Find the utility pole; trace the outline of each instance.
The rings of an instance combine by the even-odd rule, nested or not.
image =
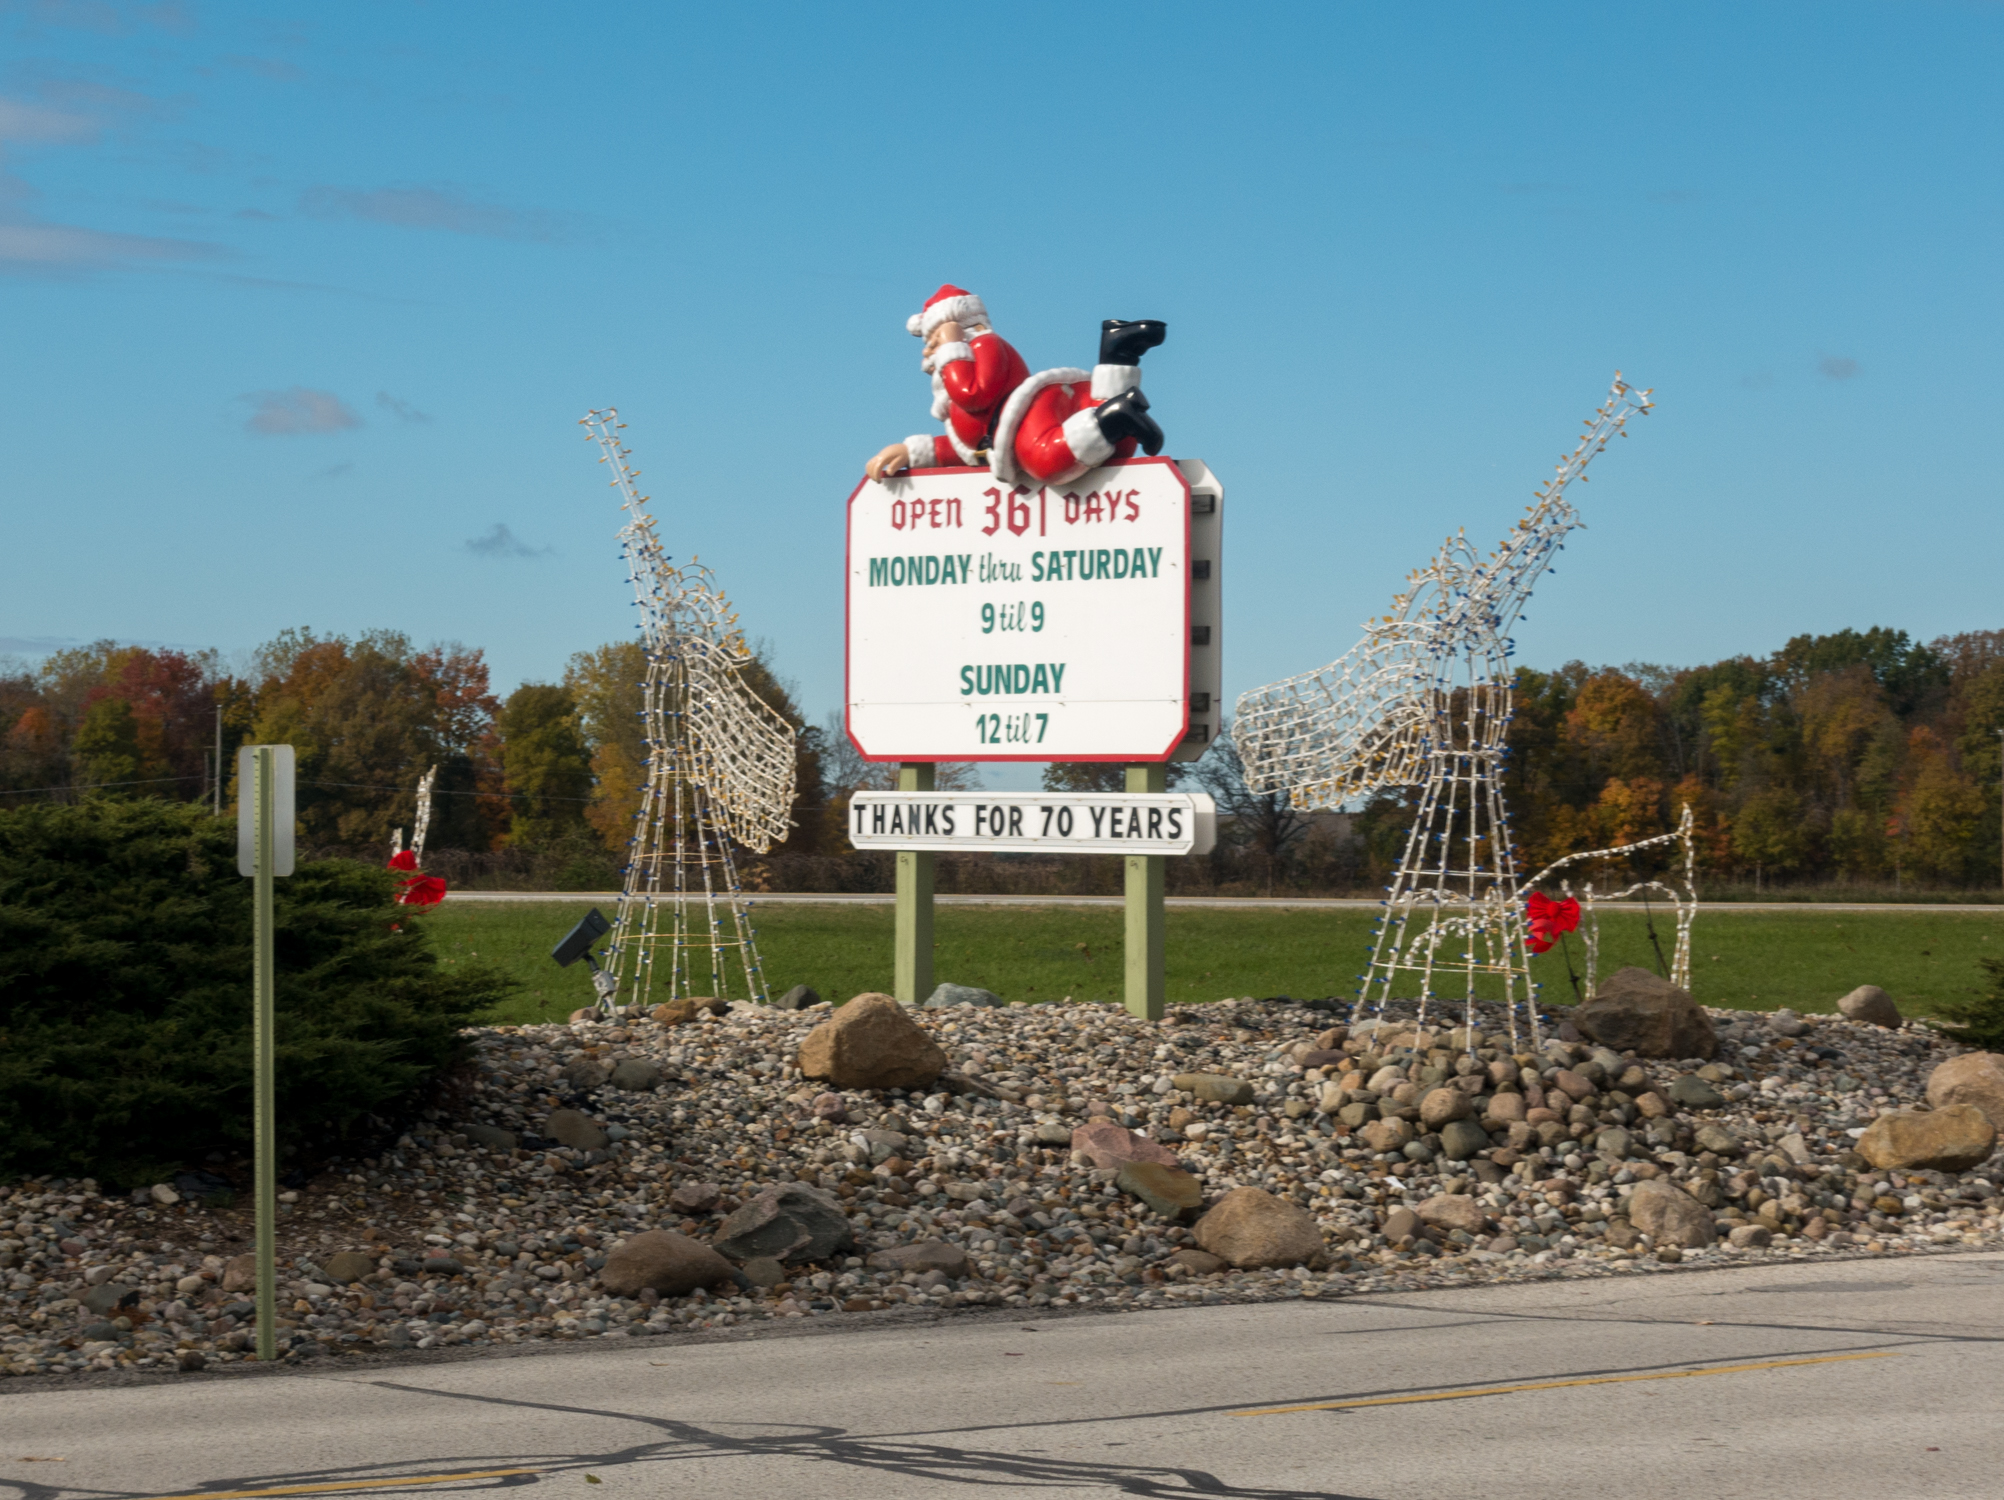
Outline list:
[[[216,707],[214,762],[213,814],[220,818],[221,804],[221,769],[223,762],[223,708],[219,701]]]

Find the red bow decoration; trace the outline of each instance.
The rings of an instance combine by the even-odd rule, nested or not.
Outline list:
[[[395,899],[398,904],[422,907],[434,906],[442,902],[447,892],[447,882],[439,877],[416,874],[418,868],[416,856],[412,850],[404,849],[395,854],[388,863],[388,868],[400,872],[412,872],[412,876],[400,883],[401,888]]]
[[[1580,909],[1577,901],[1570,898],[1554,901],[1538,891],[1532,891],[1527,900],[1528,928],[1526,947],[1533,955],[1547,952],[1561,934],[1577,929],[1580,921]]]
[[[399,904],[424,907],[433,906],[442,902],[447,892],[447,883],[442,877],[420,875],[403,883],[403,888],[397,898]]]

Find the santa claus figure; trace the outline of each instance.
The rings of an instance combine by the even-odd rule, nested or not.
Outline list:
[[[1158,320],[1104,321],[1096,369],[1058,368],[1032,374],[1016,350],[992,330],[981,298],[951,284],[941,287],[907,323],[908,331],[924,340],[923,366],[934,386],[933,415],[947,424],[939,436],[916,435],[884,449],[865,465],[870,478],[881,479],[906,469],[985,464],[1008,483],[1067,483],[1091,469],[1141,450],[1158,455],[1165,440],[1140,389],[1140,357],[1164,341],[1167,326]]]

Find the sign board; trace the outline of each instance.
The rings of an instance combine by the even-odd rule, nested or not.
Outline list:
[[[1208,853],[1215,844],[1216,822],[1214,799],[1203,793],[1005,793],[971,792],[858,792],[851,798],[848,827],[852,844],[859,849],[1175,855]]]
[[[256,833],[253,760],[258,749],[271,751],[275,771],[274,782],[272,841],[274,856],[273,876],[292,876],[295,870],[295,747],[283,744],[268,746],[243,746],[238,753],[237,772],[239,786],[238,851],[239,874],[247,877],[255,875]]]
[[[984,469],[923,469],[859,485],[849,500],[847,549],[846,723],[858,751],[871,760],[1164,761],[1183,743],[1189,722],[1191,485],[1174,460],[1143,458],[1107,465],[1065,486],[1004,485]]]

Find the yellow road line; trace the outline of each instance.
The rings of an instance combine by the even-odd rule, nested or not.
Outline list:
[[[426,1476],[409,1476],[371,1480],[335,1481],[232,1491],[186,1492],[172,1496],[151,1497],[151,1500],[251,1500],[255,1497],[293,1496],[457,1482],[496,1477],[516,1476],[541,1472],[539,1468],[510,1468],[490,1471],[473,1471]]]
[[[1232,1416],[1260,1416],[1437,1401],[1595,1385],[1709,1376],[1897,1356],[1893,1351],[1859,1353],[1642,1374],[1580,1378],[1509,1385],[1480,1387],[1416,1395],[1335,1401],[1233,1412]]]

